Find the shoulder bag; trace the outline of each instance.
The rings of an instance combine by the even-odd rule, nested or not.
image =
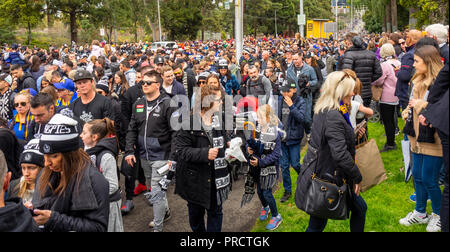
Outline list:
[[[348,196],[349,192],[348,185],[345,180],[343,182],[341,186],[337,185],[334,181],[330,181],[318,177],[317,167],[319,158],[319,151],[322,146],[324,135],[324,128],[323,126],[321,141],[318,149],[315,148],[308,144],[308,152],[311,156],[309,157],[304,171],[303,172],[304,177],[299,176],[295,198],[297,207],[312,216],[325,219],[344,220],[348,218]],[[311,172],[305,175],[305,170],[315,169]],[[325,177],[334,178],[336,177],[325,173]],[[306,187],[299,184],[302,183],[307,183],[306,190],[301,190]]]

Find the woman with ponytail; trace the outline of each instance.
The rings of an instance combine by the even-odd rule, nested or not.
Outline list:
[[[80,136],[84,143],[86,151],[90,156],[93,162],[109,183],[109,191],[110,207],[108,228],[108,232],[123,232],[123,223],[120,209],[121,205],[121,198],[119,185],[116,159],[118,154],[118,142],[115,134],[114,123],[108,118],[92,120],[84,125],[82,134]]]

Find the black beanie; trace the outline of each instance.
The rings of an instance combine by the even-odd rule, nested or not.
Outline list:
[[[40,144],[40,151],[45,154],[64,153],[77,150],[80,148],[80,140],[79,133],[77,127],[78,122],[73,119],[68,117],[61,114],[55,114],[46,126],[45,126],[43,134],[41,135]]]
[[[39,150],[40,143],[39,139],[32,139],[26,146],[25,144],[24,150],[20,157],[20,164],[24,163],[37,165],[39,167],[43,167],[44,165],[44,156]]]

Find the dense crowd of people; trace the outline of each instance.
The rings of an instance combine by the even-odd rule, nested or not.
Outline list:
[[[362,36],[349,32],[339,40],[294,38],[245,38],[242,57],[237,60],[234,40],[180,42],[171,48],[153,47],[147,43],[127,43],[112,45],[97,41],[91,44],[41,48],[4,44],[1,51],[0,99],[0,231],[97,231],[124,232],[122,216],[134,210],[133,198],[142,192],[153,209],[153,221],[148,225],[156,232],[161,232],[171,213],[166,194],[169,185],[175,184],[175,193],[188,202],[189,224],[194,232],[221,232],[223,215],[222,208],[232,188],[233,164],[240,163],[245,175],[245,187],[241,205],[248,203],[256,192],[261,204],[260,221],[268,221],[266,228],[274,231],[283,221],[273,194],[274,185],[281,177],[284,193],[279,203],[287,202],[293,196],[290,166],[303,178],[311,177],[313,163],[314,175],[339,185],[342,181],[349,186],[350,231],[364,231],[367,206],[360,194],[362,177],[355,160],[355,146],[370,135],[365,122],[379,109],[386,135],[385,152],[397,149],[394,136],[404,132],[404,139],[410,141],[411,165],[415,194],[410,196],[416,203],[416,208],[398,221],[402,225],[427,224],[427,232],[448,231],[448,56],[448,26],[433,24],[423,31],[415,30]],[[311,215],[307,232],[322,232],[328,222],[325,216]],[[245,161],[236,160],[237,153],[229,154],[230,149],[241,151]],[[301,178],[298,185],[301,192],[307,192],[307,183]],[[399,129],[398,122],[400,115],[406,121],[404,129]],[[426,214],[427,199],[431,200],[432,214]],[[374,105],[374,87],[382,90]],[[308,149],[301,165],[300,154],[302,148]],[[124,179],[125,188],[119,188],[120,173]]]

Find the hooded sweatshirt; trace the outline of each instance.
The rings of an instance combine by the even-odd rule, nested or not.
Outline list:
[[[39,230],[37,225],[34,221],[30,212],[23,204],[21,198],[13,198],[5,202],[5,207],[0,208],[0,232],[34,232]]]

